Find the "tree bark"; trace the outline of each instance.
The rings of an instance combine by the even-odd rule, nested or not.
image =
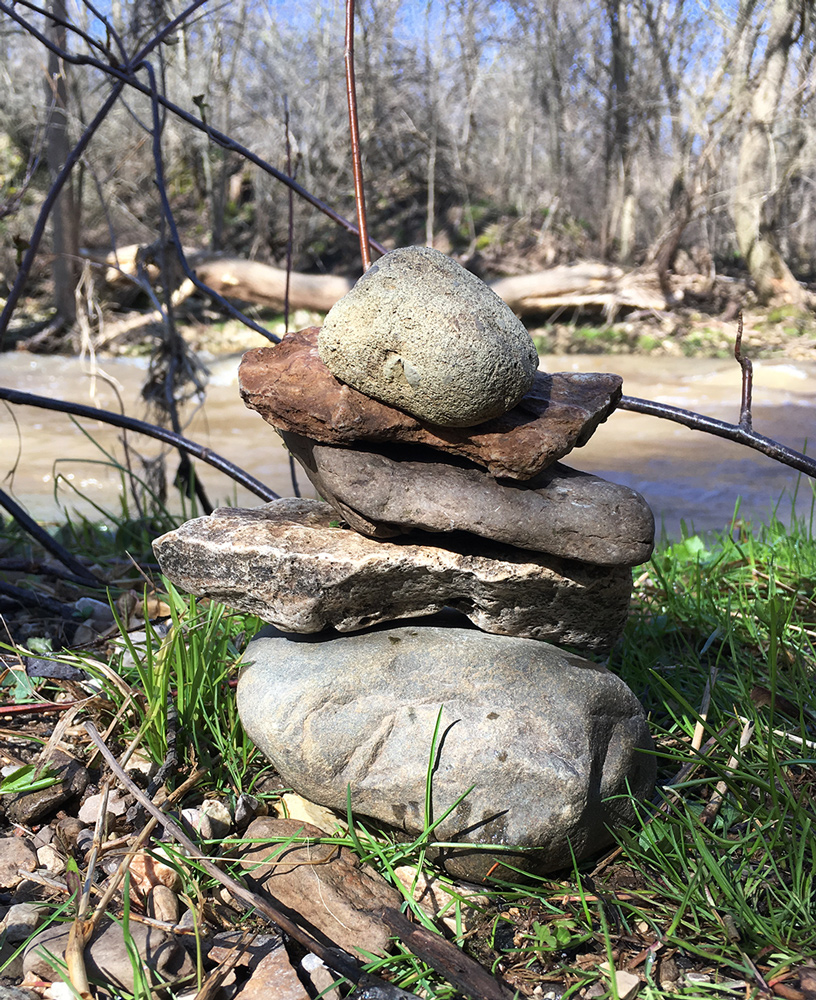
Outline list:
[[[56,200],[52,214],[53,263],[52,268],[55,304],[59,318],[67,325],[72,325],[76,318],[76,302],[75,295],[79,273],[79,223],[72,178],[69,177]],[[67,67],[55,53],[49,51],[46,101],[49,110],[46,127],[46,156],[50,181],[54,181],[62,169],[69,154]],[[67,46],[67,30],[53,21],[48,32],[54,42],[64,50]],[[66,0],[53,0],[52,9],[55,17],[67,20]]]
[[[733,216],[738,246],[756,286],[760,300],[764,302],[779,301],[803,306],[807,300],[806,292],[796,279],[779,252],[774,232],[771,204],[774,167],[774,149],[773,126],[779,104],[790,50],[795,40],[794,28],[802,13],[802,0],[772,0],[770,25],[765,55],[759,71],[751,104],[751,112],[739,152],[736,186],[733,201]]]

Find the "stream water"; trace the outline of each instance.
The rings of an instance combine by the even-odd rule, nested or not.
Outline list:
[[[750,449],[662,420],[618,410],[585,446],[568,455],[566,463],[633,487],[645,496],[668,537],[679,537],[682,520],[699,531],[727,526],[739,497],[741,516],[756,523],[766,521],[775,506],[782,520],[790,519],[798,474]],[[94,517],[95,506],[118,511],[122,495],[122,475],[109,465],[103,450],[122,458],[121,432],[103,423],[85,420],[79,425],[60,414],[23,405],[0,409],[0,477],[3,486],[39,520],[63,520],[66,507]],[[624,376],[624,394],[671,403],[731,422],[739,419],[740,369],[733,360],[573,355],[543,357],[546,370],[613,371]],[[237,463],[281,495],[292,495],[288,458],[272,429],[241,403],[237,388],[238,354],[209,360],[211,376],[205,405],[191,416],[184,434]],[[139,394],[147,363],[136,359],[102,359],[95,379],[87,363],[78,359],[8,353],[0,355],[0,384],[43,395],[118,410],[117,392],[128,415],[143,415]],[[781,361],[755,363],[753,426],[760,433],[800,450],[816,437],[816,360],[792,363]],[[250,506],[261,502],[208,466],[196,464],[212,500]],[[797,515],[809,517],[814,493],[809,479],[802,477],[796,501]],[[149,458],[157,455],[160,446],[146,438],[129,435],[131,449]],[[315,495],[302,474],[299,481],[304,496]]]

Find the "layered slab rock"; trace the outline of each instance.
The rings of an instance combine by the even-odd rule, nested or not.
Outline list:
[[[328,313],[319,337],[319,356],[333,374],[343,382],[370,396],[433,424],[448,427],[468,427],[502,415],[518,403],[531,386],[538,364],[537,351],[527,330],[513,312],[483,281],[447,256],[431,248],[414,246],[397,249],[381,257]]]
[[[462,456],[488,469],[495,476],[527,480],[575,448],[585,444],[600,423],[613,411],[621,395],[622,378],[613,374],[555,373],[536,372],[532,387],[515,408],[502,416],[471,428],[439,428],[370,398],[336,379],[321,361],[317,351],[318,327],[287,335],[278,346],[251,350],[244,355],[239,370],[240,391],[245,402],[274,426],[325,443],[345,445],[397,442],[422,444],[450,454]]]
[[[329,940],[352,953],[363,950],[382,955],[389,950],[390,932],[379,917],[383,907],[401,907],[403,896],[369,865],[363,865],[349,848],[311,842],[326,837],[325,831],[296,819],[261,817],[253,821],[243,835],[244,845],[235,852],[252,881],[261,886],[286,908],[295,912]],[[278,843],[260,843],[250,847],[253,841],[269,841],[277,837]]]
[[[437,819],[473,785],[473,789],[434,832],[437,839],[477,846],[442,850],[438,859],[450,874],[467,879],[507,875],[500,862],[539,873],[563,868],[611,842],[610,828],[633,821],[626,790],[643,799],[652,792],[655,770],[647,724],[640,704],[624,682],[603,667],[540,642],[490,635],[454,626],[451,617],[440,621],[373,630],[358,635],[294,639],[268,627],[250,642],[237,693],[239,713],[248,735],[272,762],[285,782],[307,798],[345,813],[347,787],[355,815],[373,817],[414,838],[425,826],[425,781],[438,714],[442,709],[432,786],[432,814]],[[524,848],[504,853],[494,848],[503,846]]]
[[[420,446],[400,445],[382,449],[343,448],[319,443],[289,432],[282,432],[284,442],[303,467],[318,493],[336,509],[355,530],[374,538],[394,537],[416,529],[433,532],[468,531],[485,538],[522,548],[603,565],[637,565],[650,558],[654,540],[654,517],[646,501],[636,491],[556,463],[523,484],[497,480],[478,467]]]
[[[486,632],[560,642],[587,649],[607,649],[619,636],[626,621],[632,574],[626,567],[603,567],[485,542],[465,534],[442,548],[432,536],[423,536],[414,544],[372,540],[338,525],[332,506],[318,501],[284,499],[250,510],[223,508],[209,516],[192,520],[154,541],[153,546],[163,573],[179,587],[254,614],[288,632],[311,633],[332,626],[341,631],[353,631],[376,623],[430,614],[446,606],[455,607]]]

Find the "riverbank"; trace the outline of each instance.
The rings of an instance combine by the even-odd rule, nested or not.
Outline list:
[[[541,356],[556,354],[603,354],[666,357],[726,358],[732,356],[738,327],[737,315],[740,301],[748,300],[743,312],[743,345],[748,357],[764,359],[783,358],[796,361],[816,360],[816,314],[792,307],[761,307],[751,303],[751,294],[741,284],[729,298],[727,287],[700,306],[682,304],[667,312],[644,310],[619,314],[609,323],[602,315],[577,309],[563,309],[549,317],[524,318]],[[192,349],[215,357],[268,344],[267,338],[195,299],[189,299],[177,310],[176,325]],[[135,310],[114,312],[103,308],[96,316],[98,327],[84,345],[101,356],[142,356],[149,353],[162,331],[145,313]],[[18,311],[18,317],[5,339],[4,350],[25,349],[32,342],[22,334],[33,325],[47,323],[49,312],[45,305],[29,299]],[[252,306],[246,308],[253,319],[279,338],[287,329],[283,315],[272,309]],[[298,309],[289,316],[289,330],[321,325],[325,313]],[[48,340],[42,347],[47,354]]]

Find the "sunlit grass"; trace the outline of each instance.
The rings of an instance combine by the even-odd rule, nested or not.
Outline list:
[[[574,996],[591,985],[595,995],[613,995],[615,987],[601,964],[633,968],[647,997],[707,995],[716,989],[750,994],[787,975],[816,951],[816,720],[813,697],[816,662],[816,546],[810,521],[752,527],[737,515],[730,531],[717,536],[686,535],[681,541],[661,546],[650,563],[636,570],[631,618],[609,664],[632,687],[648,711],[658,758],[658,788],[653,802],[638,804],[639,823],[616,833],[620,848],[555,877],[493,880],[473,894],[434,869],[434,820],[409,843],[353,814],[353,788],[348,813],[321,842],[347,847],[399,889],[405,909],[429,929],[441,929],[441,917],[449,918],[444,934],[523,993],[557,983],[560,996]],[[234,803],[239,795],[257,792],[270,768],[245,736],[235,709],[234,685],[247,644],[261,623],[211,602],[188,597],[157,580],[142,605],[161,611],[135,629],[120,618],[119,635],[95,653],[63,654],[96,678],[96,711],[114,724],[111,738],[121,749],[134,742],[157,765],[167,758],[171,727],[178,756],[178,784],[195,766],[208,768],[198,791]],[[371,958],[370,968],[403,988],[441,999],[455,996],[457,991],[423,961],[396,944],[393,955]],[[210,892],[213,880],[180,853],[175,857],[189,899]],[[450,894],[439,915],[428,915],[411,892],[428,877]],[[228,858],[242,842],[234,837],[209,849]],[[412,865],[414,887],[396,873]],[[435,758],[435,735],[428,733],[428,760]],[[670,965],[681,978],[668,979]]]

